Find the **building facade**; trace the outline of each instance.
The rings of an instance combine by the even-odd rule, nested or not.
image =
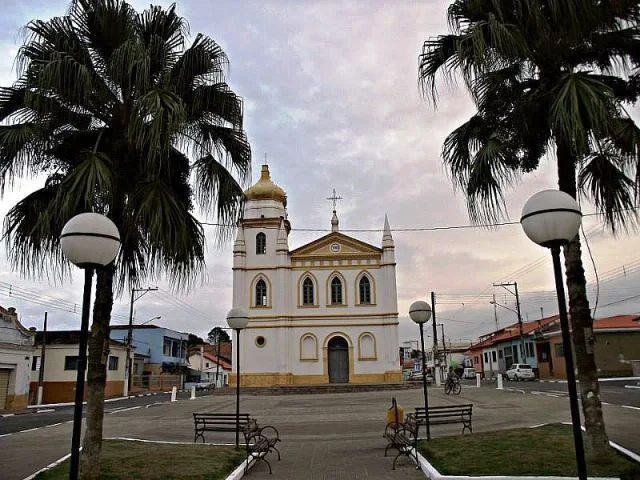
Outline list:
[[[31,403],[36,403],[40,372],[42,365],[42,344],[45,340],[45,353],[42,400],[42,404],[73,402],[75,398],[79,349],[80,331],[49,331],[45,334],[37,331],[35,343],[33,347],[33,360],[31,364],[30,389]],[[124,388],[124,377],[126,353],[126,346],[122,343],[111,340],[107,360],[107,379],[105,389],[105,398],[121,396]],[[87,392],[85,387],[85,399]]]
[[[167,372],[176,372],[187,365],[187,349],[188,333],[180,332],[154,325],[132,325],[132,351],[134,358],[133,375],[154,374],[159,374]],[[126,343],[128,335],[128,326],[124,325],[111,326],[110,338],[121,342]]]
[[[27,407],[29,395],[29,384],[30,368],[32,361],[33,333],[25,328],[18,320],[14,307],[6,309],[0,306],[0,410],[19,410]]]
[[[397,382],[402,380],[399,360],[395,246],[386,216],[381,247],[374,246],[339,232],[339,222],[334,209],[330,233],[292,251],[289,247],[290,224],[286,211],[286,197],[284,191],[272,182],[267,165],[263,165],[260,180],[245,193],[246,203],[234,246],[233,281],[233,306],[249,311],[249,326],[240,334],[241,384],[249,386],[304,384]]]

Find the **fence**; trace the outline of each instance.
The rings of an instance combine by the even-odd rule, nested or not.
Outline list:
[[[182,379],[181,375],[160,374],[152,375],[136,375],[132,376],[132,391],[164,391],[170,389],[174,386],[181,388],[182,384]]]

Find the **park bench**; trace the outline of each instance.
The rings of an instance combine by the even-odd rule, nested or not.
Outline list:
[[[198,438],[202,438],[202,442],[205,443],[204,432],[208,431],[217,432],[236,432],[236,413],[197,413],[193,412],[194,424],[194,444]],[[242,413],[239,415],[240,427],[241,430],[247,425],[250,419],[250,415],[246,413]]]
[[[436,425],[461,423],[463,425],[462,430],[462,434],[467,428],[472,434],[472,404],[461,404],[463,405],[429,406],[429,422],[430,426]],[[425,407],[415,407],[415,415],[418,426],[418,428],[422,425],[426,425]]]
[[[385,449],[384,456],[386,457],[389,449],[394,449],[398,452],[393,461],[392,468],[395,470],[397,460],[402,454],[413,460],[418,464],[416,447],[417,439],[418,425],[416,418],[413,414],[408,414],[403,422],[392,422],[388,423],[385,429],[384,436],[388,443]]]
[[[279,460],[281,459],[279,450],[276,446],[280,439],[278,430],[274,427],[269,425],[260,427],[256,419],[250,418],[243,428],[245,440],[247,456],[247,462],[245,466],[245,474],[248,468],[250,459],[261,460],[267,464],[270,475],[272,472],[270,463],[265,459],[266,455],[272,451],[276,452]]]

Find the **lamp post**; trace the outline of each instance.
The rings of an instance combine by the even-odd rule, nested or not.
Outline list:
[[[239,412],[240,390],[240,331],[248,325],[249,320],[247,312],[240,308],[232,308],[227,315],[227,322],[230,328],[236,331],[236,436],[235,434],[236,447],[239,447],[239,433],[240,427]]]
[[[560,247],[569,243],[578,233],[581,222],[582,214],[578,203],[567,193],[556,190],[546,190],[534,194],[524,205],[520,222],[528,238],[534,242],[551,250],[557,295],[569,394],[574,442],[579,480],[587,480],[587,475],[583,442],[578,405],[576,383],[572,350],[560,259]]]
[[[84,391],[88,335],[89,314],[91,297],[92,281],[94,269],[103,267],[114,261],[120,246],[120,238],[118,230],[115,224],[105,216],[95,213],[82,213],[71,218],[64,226],[60,238],[61,249],[66,258],[84,271],[84,286],[77,374],[69,478],[73,480],[78,479],[79,465],[79,457]]]
[[[411,304],[409,311],[410,318],[419,325],[421,344],[422,366],[423,387],[423,391],[425,411],[425,418],[427,434],[427,439],[430,440],[430,429],[428,405],[427,380],[426,377],[426,364],[424,342],[423,326],[431,317],[432,310],[428,303],[423,301],[417,301]]]

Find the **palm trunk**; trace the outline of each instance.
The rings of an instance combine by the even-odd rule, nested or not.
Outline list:
[[[589,303],[586,292],[586,282],[584,270],[581,258],[581,244],[579,234],[564,249],[567,288],[569,299],[569,313],[572,341],[578,380],[580,384],[580,393],[585,426],[592,453],[596,458],[602,456],[609,448],[608,437],[605,430],[593,344],[593,321],[591,317]],[[576,199],[576,166],[575,159],[568,145],[558,141],[557,153],[559,186],[560,190],[566,192]]]
[[[100,476],[102,440],[103,432],[104,402],[107,373],[107,364],[109,348],[109,326],[113,300],[113,283],[114,267],[112,265],[103,269],[97,269],[97,278],[96,295],[93,313],[93,321],[89,343],[87,379],[87,395],[86,426],[80,468],[80,480],[99,480]]]

